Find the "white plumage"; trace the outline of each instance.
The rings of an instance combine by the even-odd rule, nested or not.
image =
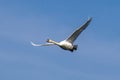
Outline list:
[[[57,42],[50,39],[47,40],[48,43],[44,44],[40,45],[42,44],[36,44],[32,42],[30,43],[34,46],[46,46],[57,45],[62,48],[62,49],[71,51],[72,52],[75,50],[77,50],[77,46],[79,45],[73,45],[74,42],[83,30],[85,30],[89,24],[91,22],[92,18],[89,18],[85,23],[72,33],[72,35],[71,35],[66,39],[60,42]]]

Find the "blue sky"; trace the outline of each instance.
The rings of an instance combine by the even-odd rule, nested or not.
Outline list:
[[[93,0],[58,0],[60,1],[52,0],[24,0],[0,0],[0,80],[120,80],[120,41],[120,9],[119,0],[99,0],[101,1]],[[46,47],[35,47],[31,46],[30,41],[37,43],[45,43],[46,39],[50,38],[57,41],[61,41],[67,37],[77,28],[85,22],[89,17],[93,17],[92,21],[88,28],[79,36],[75,43],[79,45],[78,50],[72,53],[68,51],[65,51],[60,48],[56,46]]]

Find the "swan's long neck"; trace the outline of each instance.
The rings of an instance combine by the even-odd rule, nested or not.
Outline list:
[[[60,45],[59,42],[54,41],[50,39],[48,39],[47,42],[52,43],[56,45]]]

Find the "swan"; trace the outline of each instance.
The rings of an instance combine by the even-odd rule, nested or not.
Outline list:
[[[79,33],[80,35],[82,31],[86,29],[90,22],[91,22],[92,18],[89,18],[85,23],[72,33],[72,35],[71,35],[66,39],[60,42],[57,42],[53,40],[49,39],[47,39],[47,42],[49,43],[43,44],[36,44],[32,42],[30,43],[34,46],[47,46],[56,45],[60,47],[65,50],[67,50],[73,52],[75,50],[77,50],[78,45],[75,45],[73,44],[75,40],[76,40],[79,35]]]

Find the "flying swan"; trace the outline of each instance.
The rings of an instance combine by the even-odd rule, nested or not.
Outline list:
[[[89,18],[87,21],[74,32],[71,34],[73,35],[71,35],[66,39],[60,42],[57,42],[53,40],[49,39],[46,41],[49,43],[43,44],[36,44],[32,42],[30,43],[34,46],[47,46],[56,45],[60,47],[65,50],[68,50],[72,52],[75,50],[77,50],[78,45],[75,45],[73,44],[75,40],[76,40],[79,35],[79,33],[80,35],[82,31],[86,29],[90,22],[91,22],[92,18]]]

